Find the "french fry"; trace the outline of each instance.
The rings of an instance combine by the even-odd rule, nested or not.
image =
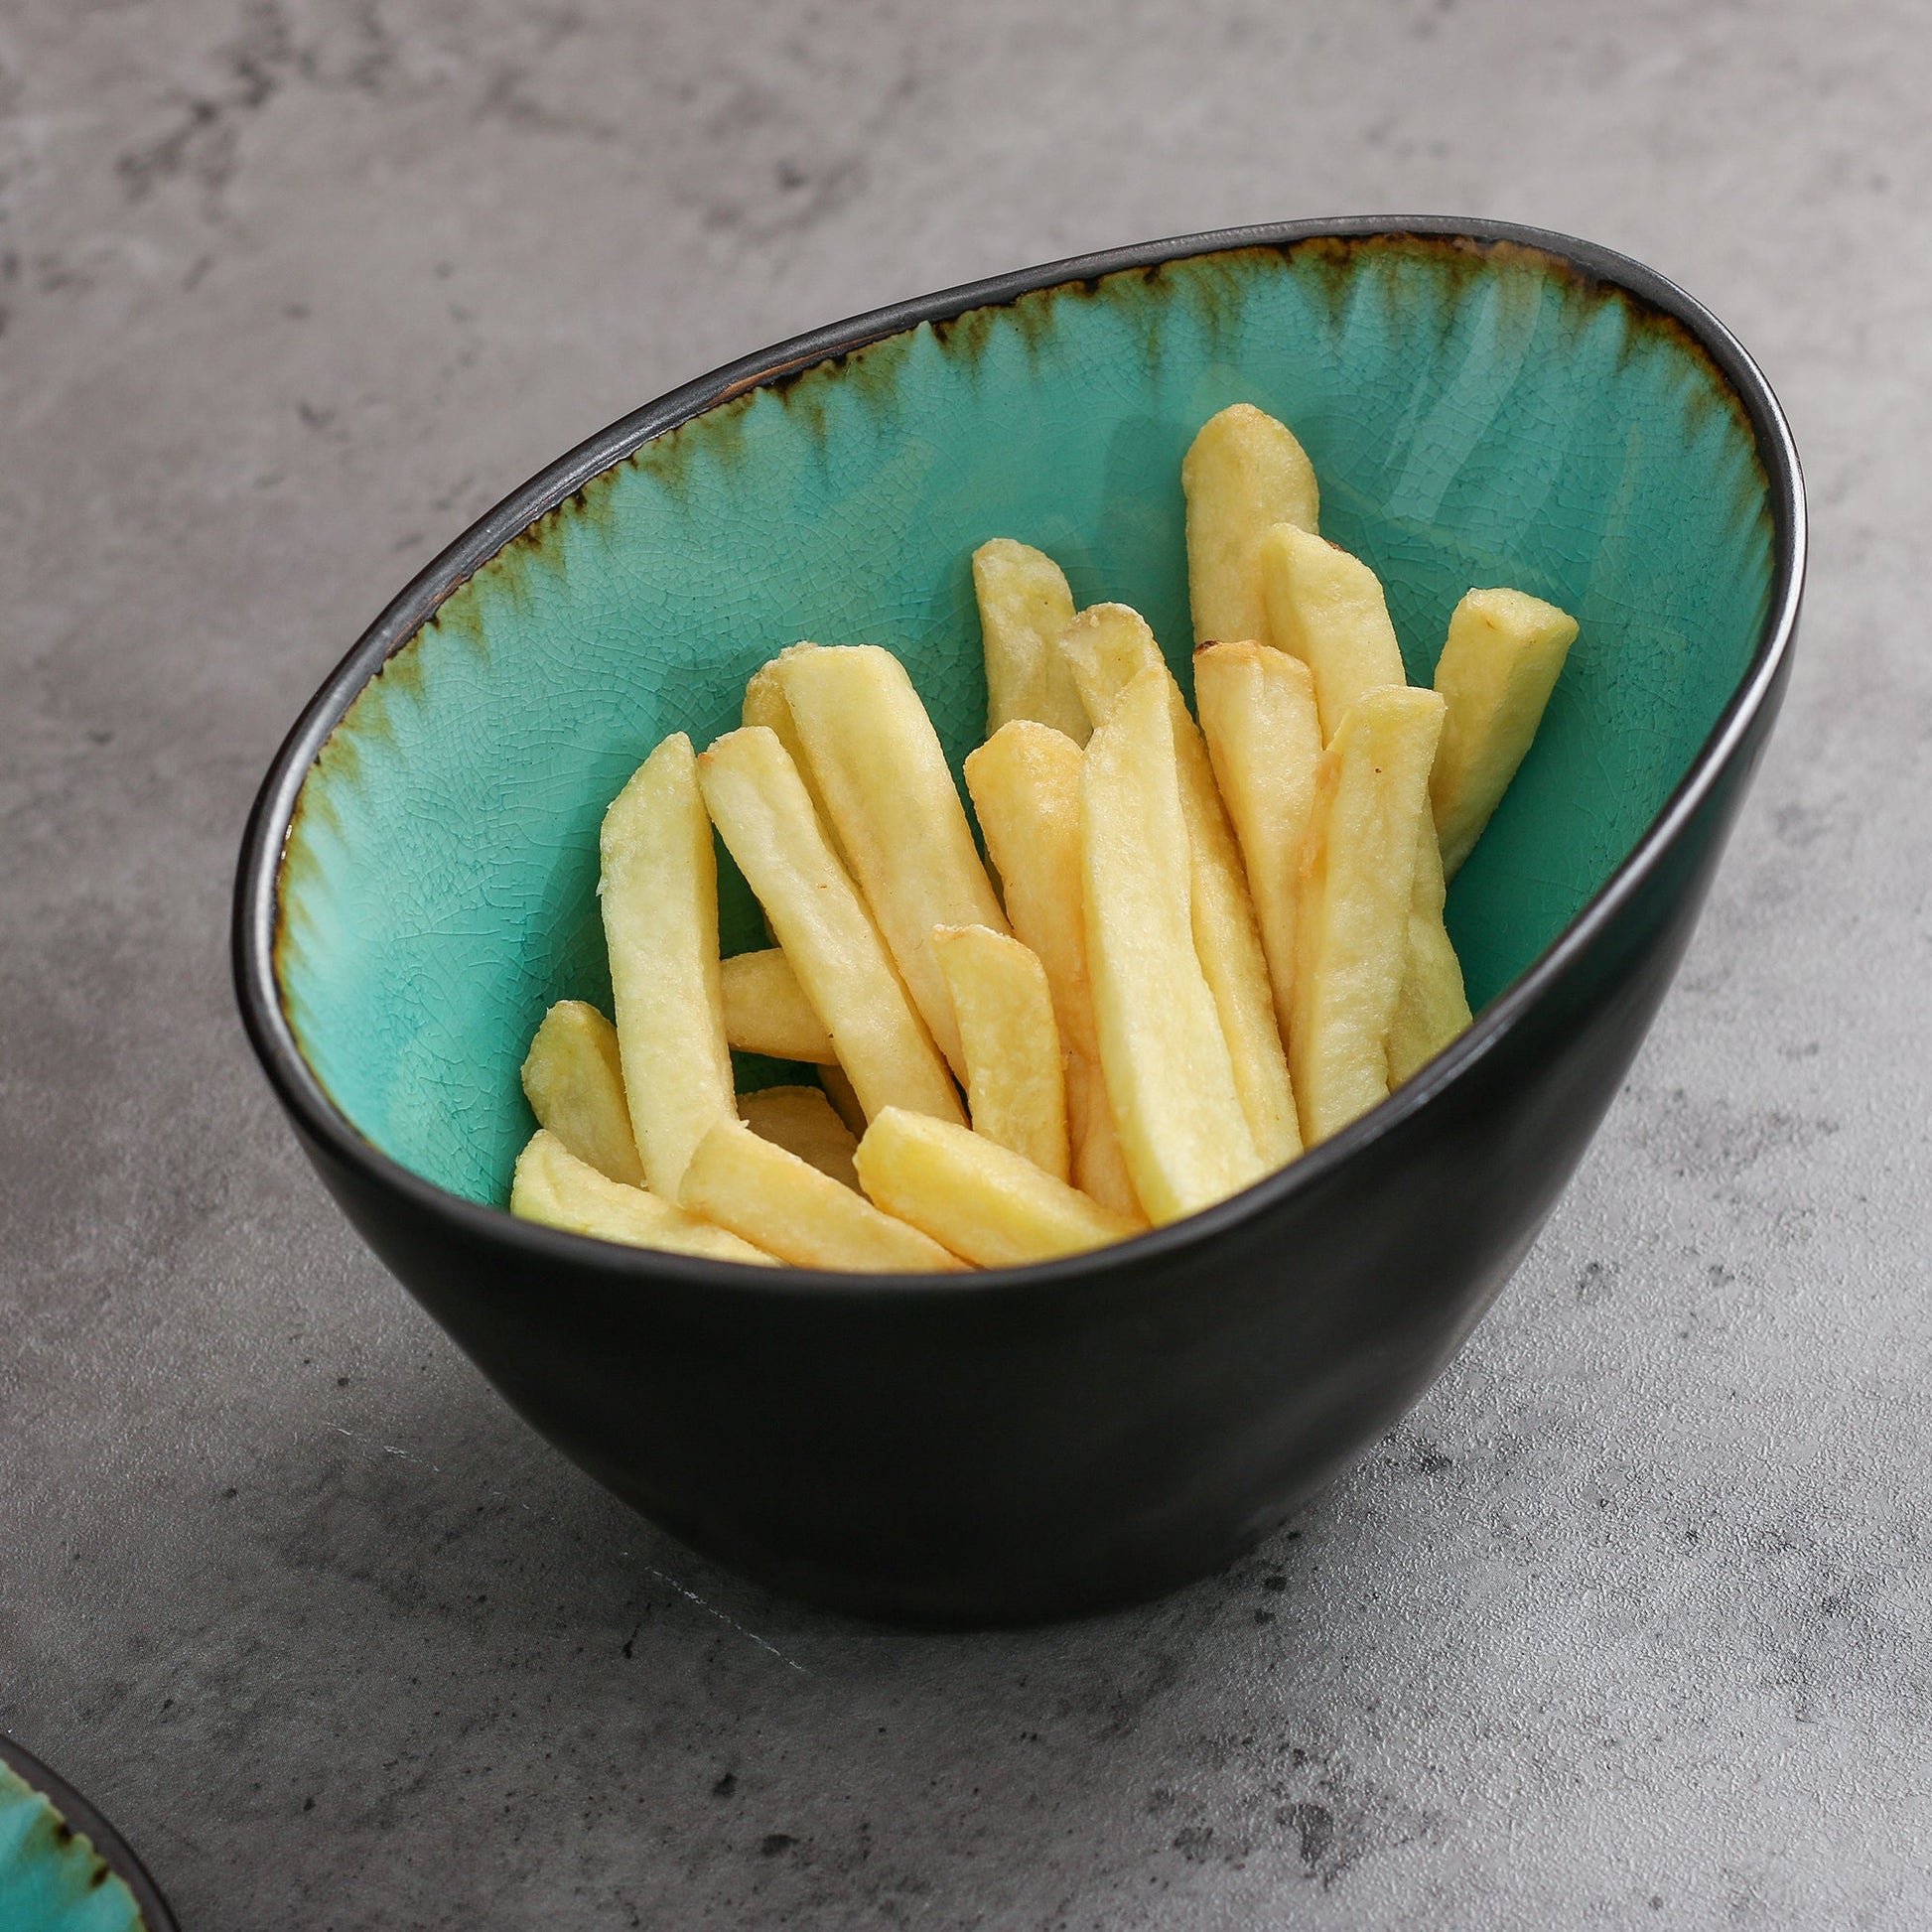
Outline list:
[[[819,648],[808,640],[792,644],[759,669],[748,682],[740,720],[745,727],[762,727],[773,731],[792,759],[817,814],[828,844],[848,873],[852,868],[809,766],[780,681],[779,666],[784,659]]]
[[[523,1219],[616,1243],[767,1267],[776,1265],[769,1254],[718,1226],[639,1188],[615,1181],[569,1152],[561,1140],[547,1129],[539,1129],[517,1158],[509,1211]]]
[[[781,947],[730,956],[722,961],[722,999],[727,1041],[733,1049],[827,1066],[837,1060],[830,1035],[805,995]]]
[[[911,997],[947,1063],[963,1078],[965,1069],[949,996],[931,949],[931,929],[942,924],[981,924],[1005,933],[1008,922],[987,877],[936,734],[902,664],[887,650],[873,646],[816,649],[778,659],[779,679],[807,758],[860,884]],[[866,1086],[846,1060],[863,1097]]]
[[[1074,1183],[1104,1205],[1133,1218],[1141,1213],[1115,1128],[1100,1063],[1087,962],[1079,817],[1080,749],[1065,735],[1033,721],[1013,721],[965,759],[965,774],[990,855],[1003,883],[1008,915],[1017,936],[1037,955],[1046,974],[1061,1044]]]
[[[521,1069],[521,1084],[540,1126],[552,1132],[569,1152],[613,1180],[635,1187],[646,1184],[624,1096],[618,1035],[612,1024],[594,1006],[568,999],[552,1006],[539,1026]]]
[[[1166,679],[1177,775],[1190,855],[1190,916],[1197,950],[1231,1053],[1238,1091],[1258,1150],[1270,1168],[1283,1165],[1302,1151],[1299,1121],[1263,944],[1250,898],[1242,857],[1216,782],[1208,751],[1147,623],[1127,606],[1097,606],[1080,614],[1062,636],[1062,649],[1096,725],[1106,715],[1117,694],[1133,677],[1158,668]]]
[[[833,1063],[819,1067],[820,1084],[839,1119],[856,1138],[864,1133],[867,1123],[867,1117],[849,1077],[840,1065]]]
[[[677,733],[660,743],[608,809],[601,828],[601,897],[626,1101],[645,1178],[660,1197],[673,1198],[685,1160],[714,1117],[733,1112],[733,1079],[723,1021],[715,854],[690,740]]]
[[[1268,640],[1308,664],[1312,675],[1324,742],[1331,740],[1356,699],[1369,688],[1406,682],[1406,672],[1380,581],[1369,566],[1335,545],[1285,522],[1266,531],[1259,549],[1268,616]]]
[[[932,940],[959,1024],[966,1062],[969,1115],[973,1132],[1017,1153],[1062,1182],[1069,1178],[1070,1157],[1061,1047],[1047,979],[1039,958],[1018,939],[977,925],[936,928]]]
[[[793,1154],[832,1178],[854,1188],[858,1185],[852,1158],[857,1138],[838,1115],[821,1087],[781,1084],[737,1096],[738,1118],[755,1133]]]
[[[987,1267],[1020,1266],[1103,1246],[1142,1231],[1142,1223],[1110,1211],[1015,1153],[971,1131],[889,1108],[873,1121],[858,1148],[857,1165],[862,1184],[876,1203],[971,1261]]]
[[[858,1272],[958,1272],[965,1264],[924,1233],[895,1217],[793,1154],[733,1121],[717,1121],[695,1151],[684,1175],[679,1204],[797,1267]],[[927,1118],[887,1108],[880,1117]]]
[[[1242,1105],[1228,1043],[1196,947],[1191,915],[1190,855],[1173,745],[1171,680],[1164,666],[1151,665],[1131,680],[1089,742],[1081,772],[1083,896],[1095,1019],[1108,1092],[1137,1196],[1154,1223],[1166,1223],[1234,1193],[1267,1171]]]
[[[1284,521],[1312,533],[1318,528],[1318,489],[1313,467],[1289,428],[1250,404],[1235,404],[1215,414],[1198,432],[1182,464],[1189,590],[1195,641],[1266,639],[1268,621],[1257,549],[1264,530]]]
[[[1194,660],[1196,702],[1218,788],[1236,832],[1267,964],[1279,1029],[1286,1039],[1291,1017],[1300,886],[1300,864],[1322,744],[1311,673],[1303,662],[1267,644],[1238,640],[1197,649]]]
[[[1467,1029],[1472,1021],[1460,966],[1445,924],[1446,885],[1443,861],[1433,816],[1426,813],[1419,834],[1409,922],[1408,955],[1403,984],[1388,1041],[1390,1090],[1404,1083]]]
[[[1311,1147],[1329,1137],[1387,1095],[1390,1085],[1389,1039],[1409,961],[1410,922],[1420,831],[1428,822],[1428,783],[1446,709],[1439,694],[1398,684],[1367,690],[1352,706],[1320,759],[1304,861],[1290,1046],[1304,1135]]]
[[[1550,604],[1511,589],[1470,590],[1453,612],[1434,682],[1448,706],[1431,793],[1446,877],[1453,878],[1487,823],[1525,756],[1578,631],[1576,620]]]
[[[1012,720],[1032,720],[1060,731],[1083,746],[1091,729],[1056,642],[1075,610],[1065,577],[1053,560],[1028,545],[1002,538],[983,543],[973,554],[972,567],[982,633],[988,695],[988,736]]]
[[[813,1010],[819,1015],[869,1119],[889,1104],[960,1122],[963,1118],[952,1080],[894,966],[870,912],[828,844],[796,768],[771,730],[753,726],[720,737],[697,761],[704,799],[721,836],[759,898]]]

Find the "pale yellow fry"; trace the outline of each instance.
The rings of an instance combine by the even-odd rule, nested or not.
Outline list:
[[[768,1267],[776,1265],[770,1255],[727,1230],[639,1188],[615,1181],[570,1153],[556,1134],[540,1129],[519,1155],[514,1173],[509,1210],[516,1216],[563,1230],[627,1245]]]
[[[1019,940],[980,925],[936,928],[932,939],[959,1023],[967,1068],[969,1115],[973,1130],[1063,1181],[1069,1178],[1070,1159],[1061,1046],[1047,979],[1039,958]]]
[[[714,846],[690,740],[677,733],[660,743],[610,807],[602,823],[600,889],[626,1101],[646,1180],[660,1197],[673,1198],[685,1159],[713,1119],[733,1112],[733,1078],[723,1020]]]
[[[1017,936],[1037,955],[1047,977],[1062,1048],[1073,1181],[1102,1204],[1135,1217],[1140,1211],[1117,1135],[1100,1065],[1087,964],[1079,820],[1080,750],[1067,736],[1035,722],[1014,720],[965,759],[965,772],[987,847],[1004,886],[1007,914]]]
[[[1062,648],[1096,724],[1131,678],[1158,670],[1166,680],[1181,801],[1190,853],[1190,914],[1196,947],[1230,1050],[1238,1090],[1257,1148],[1270,1168],[1285,1164],[1302,1151],[1299,1119],[1265,955],[1240,851],[1217,785],[1206,747],[1147,623],[1127,606],[1098,606],[1080,614],[1062,636]]]
[[[1427,822],[1429,773],[1441,732],[1444,704],[1435,692],[1394,685],[1368,690],[1353,705],[1320,760],[1304,861],[1297,968],[1290,1041],[1304,1133],[1310,1147],[1329,1137],[1388,1095],[1390,1081],[1388,1042],[1407,967],[1419,829]]]
[[[1164,666],[1151,666],[1131,681],[1090,741],[1083,761],[1081,792],[1084,903],[1094,1010],[1107,1088],[1137,1197],[1156,1224],[1173,1220],[1233,1193],[1266,1172],[1241,1102],[1227,1040],[1194,943],[1188,841],[1174,755],[1169,677]]]
[[[1432,785],[1432,801],[1447,877],[1453,878],[1481,833],[1524,758],[1578,631],[1576,620],[1550,604],[1510,589],[1469,591],[1453,612],[1434,682],[1449,706]]]
[[[727,1040],[733,1049],[816,1064],[830,1064],[837,1060],[831,1037],[806,997],[782,948],[775,947],[726,958],[722,963],[722,998]]]
[[[1329,542],[1286,522],[1265,532],[1260,553],[1269,620],[1268,640],[1307,663],[1312,675],[1324,742],[1332,739],[1355,700],[1368,689],[1406,682],[1406,672],[1380,581],[1368,565]]]
[[[1277,523],[1290,523],[1313,533],[1318,527],[1318,489],[1313,467],[1289,428],[1250,404],[1235,404],[1213,416],[1199,431],[1182,464],[1189,587],[1195,641],[1262,639],[1269,634],[1258,553],[1263,532]]]
[[[949,996],[930,947],[935,925],[978,923],[1006,932],[1008,923],[982,864],[938,738],[904,668],[892,653],[875,645],[818,649],[781,659],[778,673],[805,751],[864,893],[908,991],[946,1060],[963,1079],[965,1069]]]
[[[538,1029],[521,1069],[522,1086],[540,1126],[554,1134],[572,1154],[614,1180],[639,1188],[645,1183],[624,1096],[618,1035],[610,1021],[594,1007],[568,999],[552,1005]]]
[[[1013,1152],[975,1133],[890,1108],[875,1119],[858,1147],[857,1164],[862,1184],[876,1202],[971,1261],[987,1267],[1023,1266],[1107,1245],[1141,1232],[1143,1224],[1105,1208]]]
[[[972,567],[981,626],[988,693],[988,736],[1012,720],[1032,720],[1056,729],[1083,746],[1090,726],[1056,642],[1073,614],[1073,600],[1060,567],[1040,551],[1011,539],[997,538],[985,543],[973,554]]]
[[[722,838],[758,897],[810,1004],[824,1025],[868,1118],[889,1104],[957,1121],[964,1119],[952,1081],[899,978],[877,926],[849,877],[832,853],[798,773],[775,735],[766,728],[745,728],[718,739],[698,761],[705,801]]]
[[[820,1065],[819,1076],[821,1086],[838,1117],[855,1136],[862,1135],[867,1125],[867,1117],[849,1077],[840,1065]]]
[[[828,844],[849,873],[850,863],[812,775],[779,677],[779,664],[786,658],[819,648],[808,640],[792,644],[759,669],[748,682],[740,720],[745,727],[762,727],[773,731],[792,759],[817,814]]]
[[[1311,673],[1303,662],[1266,644],[1242,641],[1210,645],[1196,652],[1194,662],[1196,701],[1218,787],[1236,831],[1268,968],[1279,1029],[1285,1038],[1291,1018],[1302,855],[1322,744]]]
[[[682,1206],[728,1228],[796,1267],[860,1272],[959,1272],[965,1264],[924,1233],[895,1217],[798,1157],[735,1122],[720,1120],[701,1141],[686,1171],[680,1197]],[[926,1118],[887,1108],[880,1117]]]
[[[1459,962],[1445,924],[1446,883],[1442,856],[1433,817],[1425,813],[1420,827],[1409,922],[1407,966],[1388,1044],[1390,1088],[1398,1087],[1445,1048],[1472,1023]]]
[[[739,1095],[737,1105],[740,1118],[753,1132],[793,1154],[832,1178],[856,1189],[858,1183],[852,1158],[857,1139],[839,1116],[820,1087],[776,1086]]]

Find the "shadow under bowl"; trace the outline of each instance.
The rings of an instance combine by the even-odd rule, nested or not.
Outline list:
[[[783,1589],[865,1615],[953,1624],[1035,1619],[1112,1607],[1188,1582],[1242,1551],[1388,1430],[1442,1369],[1530,1245],[1615,1092],[1680,957],[1783,690],[1803,575],[1803,493],[1789,432],[1762,375],[1719,323],[1661,276],[1600,248],[1522,228],[1412,218],[1296,223],[1139,246],[945,292],[803,337],[682,388],[593,438],[482,520],[392,603],[315,697],[269,770],[244,841],[234,915],[236,985],[250,1038],[310,1157],[355,1227],[523,1416],[598,1478],[689,1544]],[[995,534],[1035,542],[1063,564],[1077,598],[1139,607],[1190,685],[1179,460],[1201,421],[1243,399],[1292,423],[1321,477],[1323,531],[1379,571],[1412,677],[1427,681],[1451,608],[1468,587],[1509,584],[1560,603],[1583,626],[1534,748],[1449,901],[1477,1024],[1400,1093],[1313,1154],[1215,1209],[1116,1249],[1040,1267],[938,1280],[760,1271],[609,1246],[514,1220],[501,1210],[514,1154],[531,1129],[516,1070],[531,1031],[555,998],[609,999],[595,889],[601,812],[658,738],[732,729],[749,673],[794,639],[886,642],[904,659],[956,765],[981,736],[984,693],[968,556]],[[763,943],[756,906],[727,860],[720,880],[727,952]]]

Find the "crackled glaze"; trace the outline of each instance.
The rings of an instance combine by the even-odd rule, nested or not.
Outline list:
[[[659,737],[683,729],[699,744],[734,725],[751,670],[793,639],[885,642],[905,659],[955,764],[976,742],[985,703],[967,558],[985,537],[1012,534],[1054,554],[1081,602],[1113,597],[1144,611],[1183,679],[1188,666],[1179,460],[1198,423],[1228,401],[1250,399],[1293,424],[1321,475],[1323,530],[1381,573],[1412,677],[1428,679],[1452,606],[1469,587],[1512,584],[1573,610],[1583,628],[1534,750],[1449,898],[1449,921],[1479,1008],[1546,949],[1626,855],[1683,775],[1744,671],[1768,609],[1772,537],[1763,477],[1742,411],[1685,331],[1530,249],[1405,238],[1239,250],[1049,290],[894,337],[712,408],[604,474],[467,581],[356,700],[309,776],[286,851],[278,963],[286,1011],[321,1082],[362,1134],[413,1170],[474,1200],[501,1200],[513,1152],[530,1129],[515,1075],[524,1041],[550,1000],[609,997],[595,898],[597,826],[605,805]],[[756,907],[726,866],[726,949],[760,942]]]

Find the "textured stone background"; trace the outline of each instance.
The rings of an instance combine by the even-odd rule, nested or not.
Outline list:
[[[1932,17],[1915,5],[1515,4],[907,6],[492,0],[7,0],[0,31],[0,1720],[93,1792],[144,1851],[195,1932],[270,1927],[1923,1925],[1930,1916],[1926,1612],[1932,1403],[1925,1392],[1932,683],[1924,610],[1932,239],[1923,195]],[[225,979],[230,860],[255,779],[299,703],[392,591],[483,507],[564,447],[678,379],[801,328],[927,288],[1084,248],[1240,220],[1392,207],[1501,214],[1604,239],[1679,277],[1740,331],[1782,392],[1806,455],[1817,530],[1807,631],[1786,716],[1676,993],[1579,1180],[1515,1285],[1412,1422],[1254,1561],[1146,1611],[1035,1634],[936,1639],[849,1626],[759,1593],[653,1534],[523,1431],[350,1237],[301,1161],[242,1045]]]

